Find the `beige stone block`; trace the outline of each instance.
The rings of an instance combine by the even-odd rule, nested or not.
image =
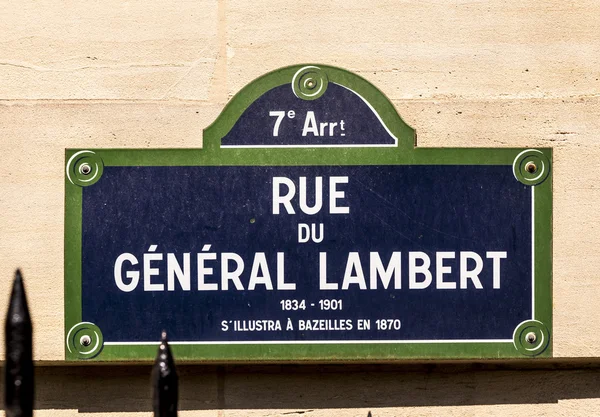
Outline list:
[[[528,4],[516,0],[481,2],[444,0],[435,2],[378,0],[374,1],[291,2],[280,0],[260,3],[246,0],[228,3],[228,24],[227,28],[229,93],[233,94],[248,82],[269,70],[298,63],[320,63],[338,66],[354,71],[370,80],[392,99],[430,98],[435,99],[450,99],[570,97],[580,95],[596,95],[600,89],[600,22],[596,17],[600,12],[600,3],[593,1],[562,3],[550,0]]]
[[[221,110],[221,105],[173,103],[70,102],[54,103],[22,103],[0,105],[0,136],[11,139],[0,141],[0,211],[0,277],[0,287],[6,295],[14,268],[22,266],[30,296],[36,328],[36,358],[44,361],[61,360],[64,356],[63,329],[64,148],[121,147],[201,147],[201,130],[212,122]],[[599,120],[600,98],[587,99],[452,101],[399,100],[395,105],[404,118],[418,131],[418,146],[554,147],[554,354],[559,357],[583,357],[600,356],[599,334],[588,329],[600,327],[600,315],[595,307],[600,301],[596,269],[600,244],[597,230],[600,226],[596,207],[600,198],[600,189],[595,184],[600,165]]]
[[[516,366],[440,364],[387,366],[284,366],[278,367],[248,366],[243,369],[199,366],[180,366],[180,415],[184,417],[283,417],[292,415],[356,417],[366,417],[370,410],[373,417],[418,416],[432,417],[445,416],[482,416],[517,417],[525,415],[567,417],[590,416],[600,414],[600,403],[596,391],[600,378],[596,366],[581,362],[581,368],[570,366],[544,366],[537,368],[531,362],[520,369]],[[133,366],[69,367],[39,367],[36,374],[37,382],[36,416],[113,416],[130,417],[151,416],[150,366]]]
[[[144,2],[140,0],[126,1],[111,0],[97,3],[70,1],[62,2],[45,1],[16,3],[6,2],[0,10],[0,99],[160,99],[169,98],[207,100],[218,51],[217,28],[217,2],[209,0],[171,2],[167,1]]]
[[[63,249],[64,183],[63,172],[64,148],[72,147],[201,147],[201,129],[213,121],[221,109],[218,105],[163,103],[72,103],[7,104],[0,107],[0,132],[3,137],[16,139],[1,142],[0,157],[1,209],[4,214],[0,219],[0,273],[4,278],[1,282],[6,295],[14,267],[21,266],[25,274],[36,326],[36,358],[43,360],[61,360],[63,356]],[[598,115],[599,99],[537,100],[447,101],[405,100],[394,102],[400,113],[418,131],[418,146],[517,146],[521,147],[554,146],[555,192],[554,207],[554,351],[556,356],[599,356],[598,334],[587,329],[600,326],[600,316],[594,308],[600,300],[595,270],[600,240],[594,230],[600,227],[595,207],[600,199],[599,189],[593,184],[600,169],[600,144],[595,139],[600,131]]]
[[[587,146],[593,147],[600,143],[600,119],[594,115],[600,113],[600,96],[554,99],[543,99],[437,100],[393,100],[396,110],[403,119],[416,130],[418,147],[551,147],[557,149],[576,148],[584,153]],[[562,178],[570,178],[567,174]]]
[[[495,416],[514,417],[526,415],[545,416],[580,416],[593,415],[600,411],[600,402],[585,384],[593,384],[597,378],[592,371],[564,371],[538,370],[516,371],[485,370],[477,371],[472,368],[451,365],[425,371],[422,367],[391,367],[386,370],[385,366],[369,369],[354,366],[342,372],[309,368],[305,370],[273,372],[268,374],[227,374],[225,378],[225,403],[228,409],[223,414],[228,417],[257,416],[274,416],[281,417],[298,414],[318,416],[366,417],[368,412],[372,412],[373,417],[416,416],[434,417],[441,416]],[[268,398],[262,395],[268,391]]]

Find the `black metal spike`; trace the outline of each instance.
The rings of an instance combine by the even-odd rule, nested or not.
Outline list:
[[[152,373],[153,401],[154,417],[177,417],[178,390],[178,377],[173,358],[167,339],[167,334],[163,330],[161,341],[153,368]]]
[[[16,270],[5,326],[5,409],[7,417],[31,417],[33,413],[34,383],[32,344],[32,324],[27,303],[25,291],[20,270]]]

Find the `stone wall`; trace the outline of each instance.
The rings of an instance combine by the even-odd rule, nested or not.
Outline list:
[[[392,1],[388,0],[312,2],[226,0],[144,1],[35,1],[4,2],[0,15],[0,273],[0,288],[6,296],[15,267],[23,268],[35,326],[39,416],[133,416],[150,415],[148,366],[72,367],[59,363],[64,358],[63,321],[64,148],[122,147],[149,148],[202,146],[202,133],[236,91],[258,76],[282,66],[310,62],[339,66],[365,77],[391,98],[402,118],[417,130],[419,147],[554,147],[554,360],[541,362],[412,364],[332,366],[182,366],[182,416],[367,416],[438,416],[495,415],[600,416],[598,358],[600,354],[600,213],[600,187],[595,183],[600,167],[600,2],[591,0],[567,1]]]

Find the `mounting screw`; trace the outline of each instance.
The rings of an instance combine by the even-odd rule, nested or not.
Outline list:
[[[537,338],[536,334],[534,332],[530,332],[526,334],[525,338],[528,343],[533,344],[536,342]]]
[[[537,167],[535,163],[533,162],[529,162],[525,165],[525,169],[528,173],[532,174],[536,172],[537,171]]]
[[[79,168],[79,172],[83,175],[89,175],[91,172],[91,166],[87,163],[82,163]]]
[[[85,335],[81,337],[80,340],[81,345],[87,347],[91,345],[92,341],[91,337],[89,335]]]

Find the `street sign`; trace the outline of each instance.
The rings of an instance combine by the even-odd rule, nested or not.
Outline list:
[[[518,358],[551,356],[552,306],[552,153],[550,149],[415,148],[414,131],[399,117],[390,101],[366,80],[336,67],[309,65],[284,68],[257,79],[237,94],[205,133],[202,149],[70,149],[66,151],[65,278],[66,358],[94,360],[151,360],[162,330],[167,330],[176,357],[186,360],[221,361],[373,361],[418,358]]]

